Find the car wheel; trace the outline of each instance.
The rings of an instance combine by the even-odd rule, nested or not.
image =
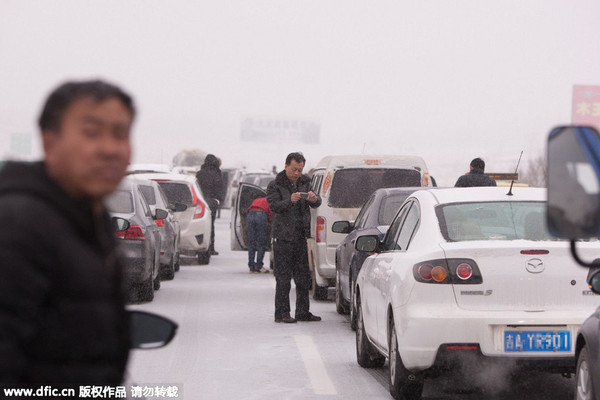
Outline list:
[[[389,351],[389,388],[391,396],[398,400],[416,400],[421,399],[424,384],[422,373],[414,373],[406,369],[403,364],[398,349],[398,342],[394,324],[392,321],[391,328]]]
[[[140,284],[135,287],[136,292],[135,294],[139,301],[145,302],[149,302],[153,300],[154,296],[154,292],[153,281],[152,276],[150,276],[147,281]]]
[[[175,256],[175,262],[174,269],[176,272],[180,270],[180,255],[178,251]]]
[[[344,299],[341,291],[340,282],[340,272],[338,267],[336,270],[336,282],[335,291],[336,311],[340,314],[348,314],[349,312],[348,302]]]
[[[199,264],[201,265],[205,265],[209,264],[211,255],[209,251],[205,251],[207,252],[198,252],[197,256]]]
[[[356,340],[356,347],[357,361],[360,366],[364,368],[381,368],[385,362],[385,357],[379,354],[373,347],[368,340],[364,326],[362,315],[362,311],[359,298],[357,311],[358,315],[357,321]]]
[[[354,283],[350,281],[350,295],[351,299],[350,310],[350,326],[352,330],[356,331],[357,327],[357,321],[356,302],[356,298],[355,294]]]
[[[174,279],[175,271],[175,255],[173,255],[169,264],[162,266],[161,271],[161,279],[166,280],[170,280]]]
[[[592,400],[596,398],[592,379],[589,368],[589,353],[588,346],[584,345],[580,352],[577,362],[576,379],[576,387],[575,400]]]
[[[327,300],[328,296],[328,288],[326,287],[322,287],[317,284],[314,268],[313,267],[312,276],[312,290],[313,298],[316,300]]]

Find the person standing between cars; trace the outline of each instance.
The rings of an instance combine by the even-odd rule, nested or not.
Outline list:
[[[310,235],[310,207],[318,207],[321,203],[321,198],[310,190],[310,179],[302,173],[305,163],[305,157],[300,153],[290,153],[286,158],[285,167],[267,187],[267,200],[273,214],[272,228],[274,259],[274,272],[276,280],[275,307],[274,322],[293,323],[300,321],[321,321],[320,317],[309,312],[309,290],[311,286],[311,275],[309,269],[307,244],[306,240]],[[292,277],[296,286],[296,301],[295,318],[291,318],[289,296]]]
[[[89,385],[118,385],[123,381],[130,345],[129,319],[125,309],[124,279],[110,217],[103,204],[103,198],[114,191],[125,174],[131,155],[130,132],[135,112],[132,98],[118,87],[102,81],[66,82],[50,94],[38,119],[45,160],[32,163],[7,162],[0,171],[0,253],[2,257],[0,270],[0,387],[72,386]]]
[[[208,203],[211,213],[211,231],[209,251],[211,255],[216,255],[220,254],[215,250],[215,240],[214,223],[216,218],[219,205],[222,204],[224,196],[223,191],[222,174],[219,167],[220,163],[219,159],[214,154],[208,154],[205,159],[201,169],[196,173],[196,178],[201,189],[203,196]]]
[[[248,239],[248,253],[249,259],[248,266],[251,272],[269,272],[269,270],[263,268],[263,261],[267,243],[269,236],[269,224],[272,219],[272,214],[268,202],[264,196],[255,199],[246,211],[246,228]]]
[[[480,158],[476,158],[471,161],[470,166],[470,171],[469,173],[459,177],[454,187],[468,187],[491,186],[497,186],[495,180],[484,174],[485,166],[485,162]]]

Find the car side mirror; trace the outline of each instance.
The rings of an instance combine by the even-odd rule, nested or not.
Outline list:
[[[174,212],[182,212],[187,210],[188,206],[182,203],[173,203],[175,204],[170,204],[169,208]]]
[[[574,240],[600,236],[600,135],[594,128],[579,126],[566,126],[556,128],[550,133],[548,141],[548,198],[547,217],[548,229],[553,236],[560,238]]]
[[[346,234],[350,233],[353,229],[354,228],[354,224],[348,221],[337,221],[333,223],[332,227],[332,231],[336,233]]]
[[[156,208],[155,212],[154,219],[157,220],[165,219],[168,218],[169,213],[165,210]]]
[[[600,268],[598,267],[593,267],[595,268],[590,268],[589,273],[588,271],[587,281],[590,288],[594,293],[599,294],[600,294]]]
[[[355,246],[355,250],[366,252],[376,252],[378,248],[379,244],[379,239],[377,235],[364,235],[366,236],[361,236],[357,238]]]
[[[140,311],[128,311],[130,319],[131,337],[131,348],[138,349],[150,349],[163,347],[169,343],[175,335],[178,325],[174,322],[166,318],[156,314]]]
[[[130,228],[130,222],[127,220],[123,218],[117,217],[112,217],[111,221],[114,232],[120,232],[125,231]]]

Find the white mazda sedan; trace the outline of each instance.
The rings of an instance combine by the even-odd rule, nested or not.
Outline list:
[[[367,368],[382,367],[387,357],[390,365],[390,392],[396,399],[420,399],[425,378],[434,377],[441,371],[464,368],[466,363],[479,368],[486,363],[539,369],[567,374],[575,371],[574,356],[575,342],[580,325],[600,305],[600,297],[591,292],[586,282],[588,269],[578,266],[571,257],[569,243],[551,238],[545,226],[546,189],[516,187],[510,195],[508,188],[443,188],[415,192],[404,202],[381,243],[376,236],[362,236],[357,239],[356,249],[373,253],[364,263],[356,281],[353,301],[357,311],[357,358],[360,365]],[[600,241],[577,243],[581,257],[592,260],[600,256]]]

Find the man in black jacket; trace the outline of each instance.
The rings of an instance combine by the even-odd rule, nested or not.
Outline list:
[[[267,190],[267,200],[273,214],[272,225],[272,235],[274,239],[274,272],[276,280],[275,311],[275,322],[294,323],[298,320],[303,321],[320,321],[321,318],[310,313],[309,308],[309,292],[311,285],[311,275],[309,270],[307,244],[306,240],[310,235],[310,207],[318,207],[321,203],[321,198],[310,190],[310,177],[301,174],[305,164],[305,159],[301,153],[291,153],[286,158],[285,169],[276,176],[275,180],[269,183]],[[296,286],[296,301],[295,318],[291,318],[289,296],[292,277]]]
[[[215,250],[215,242],[214,223],[216,218],[219,205],[223,203],[224,198],[222,177],[222,173],[220,169],[220,163],[218,158],[212,154],[208,154],[205,159],[201,168],[196,174],[196,178],[201,189],[204,199],[208,202],[211,213],[211,234],[209,251],[211,255],[216,255],[220,254]]]
[[[470,166],[470,171],[469,173],[459,177],[454,187],[467,187],[490,186],[497,186],[495,180],[484,174],[485,166],[485,162],[480,158],[476,158],[471,161]]]
[[[87,385],[118,385],[122,383],[130,346],[129,322],[125,307],[122,267],[117,256],[116,245],[110,219],[103,205],[103,198],[115,190],[125,173],[130,157],[130,130],[134,116],[134,106],[131,97],[118,88],[102,81],[66,83],[57,88],[46,101],[39,120],[45,157],[44,161],[33,163],[6,163],[0,172],[0,252],[2,259],[0,266],[0,386],[31,387],[50,385],[56,387]]]

